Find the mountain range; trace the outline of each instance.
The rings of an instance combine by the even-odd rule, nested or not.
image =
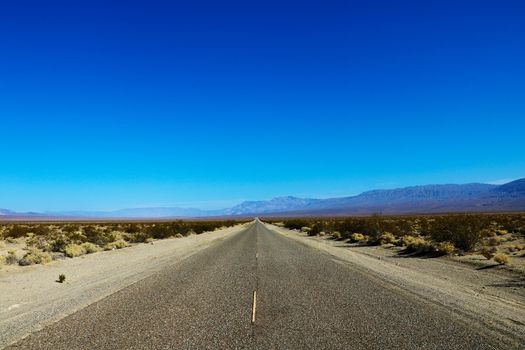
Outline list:
[[[204,210],[193,208],[160,207],[123,209],[114,211],[74,211],[33,213],[19,213],[5,209],[0,209],[0,218],[105,218],[179,218],[225,216],[254,216],[259,215],[290,216],[313,215],[365,215],[374,213],[393,214],[459,212],[484,212],[525,211],[525,178],[500,185],[484,184],[480,183],[431,185],[416,186],[394,189],[367,191],[355,196],[322,199],[306,198],[299,198],[290,196],[258,201],[246,201],[230,208],[219,210]]]

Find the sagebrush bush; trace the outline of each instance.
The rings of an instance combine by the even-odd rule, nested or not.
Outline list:
[[[72,243],[65,246],[67,247],[64,248],[64,252],[66,256],[72,258],[80,256],[86,254],[86,252],[82,246],[77,244]]]
[[[481,256],[482,255],[488,260],[492,259],[496,253],[496,249],[493,247],[490,248],[484,247],[483,248],[480,252]]]
[[[414,238],[407,246],[407,251],[410,251],[420,253],[428,253],[435,250],[431,242],[422,237],[414,237]]]
[[[350,240],[353,242],[362,242],[367,240],[367,237],[364,235],[360,233],[354,233],[350,236]]]
[[[500,252],[501,253],[496,253],[493,257],[494,261],[500,264],[505,265],[509,264],[510,261],[508,256],[504,253]]]
[[[446,255],[452,254],[454,252],[455,248],[452,242],[441,242],[437,244],[436,248],[439,253]]]
[[[507,240],[503,237],[499,236],[494,236],[486,239],[487,244],[491,246],[495,246],[499,245]]]
[[[315,236],[319,235],[323,228],[321,224],[317,223],[311,227],[310,231],[307,232],[308,236]]]
[[[11,249],[7,251],[9,252],[5,258],[5,263],[9,265],[18,264],[19,260],[15,249]]]
[[[94,244],[89,242],[85,242],[80,245],[83,250],[84,250],[85,254],[90,254],[101,251],[101,248]]]
[[[400,238],[401,245],[406,247],[410,245],[416,238],[416,237],[409,235],[405,235]]]
[[[508,248],[510,252],[513,252],[523,250],[525,249],[525,246],[522,244],[515,244],[509,247]]]
[[[57,282],[60,283],[66,282],[65,281],[66,277],[65,274],[59,274]]]
[[[311,231],[311,228],[306,226],[302,227],[301,228],[301,232],[307,233]]]
[[[339,231],[335,231],[331,233],[333,239],[341,239],[342,237],[341,233]]]
[[[384,232],[381,236],[379,242],[380,240],[380,244],[394,244],[397,242],[396,238],[392,233],[388,232]]]
[[[437,242],[450,241],[457,247],[465,251],[470,251],[480,242],[486,233],[486,229],[490,224],[486,217],[478,217],[471,215],[450,215],[436,218],[429,226],[426,233],[429,234],[432,239]]]
[[[108,243],[104,248],[104,250],[110,250],[121,249],[129,246],[129,243],[122,239],[118,240],[117,241]]]
[[[36,264],[43,264],[48,263],[52,261],[52,257],[50,253],[46,252],[33,248],[31,248],[22,258],[19,262],[19,265],[24,266]]]

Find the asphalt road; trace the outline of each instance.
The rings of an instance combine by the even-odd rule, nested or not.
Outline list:
[[[12,348],[23,349],[327,349],[490,349],[498,348],[476,325],[429,301],[422,300],[359,271],[327,254],[284,237],[270,230],[259,221],[244,230],[183,261],[107,297],[16,343]],[[257,291],[255,321],[252,325],[253,293]]]

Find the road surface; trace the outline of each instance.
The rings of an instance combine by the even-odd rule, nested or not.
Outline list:
[[[462,319],[452,312],[352,268],[351,264],[339,261],[330,255],[287,238],[267,228],[263,223],[257,221],[244,230],[184,260],[111,295],[25,338],[11,347],[18,349],[321,349],[483,349],[505,348],[483,334],[483,329],[473,321]]]

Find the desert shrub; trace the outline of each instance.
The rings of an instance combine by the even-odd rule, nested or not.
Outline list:
[[[137,233],[130,234],[128,235],[129,239],[127,239],[131,242],[136,243],[141,243],[145,242],[149,239],[151,239],[151,237],[145,232],[135,232]]]
[[[50,250],[54,252],[64,252],[65,247],[70,243],[70,241],[65,234],[59,234],[54,237],[49,243],[50,247]]]
[[[104,250],[110,250],[121,249],[129,246],[129,243],[122,239],[118,240],[117,241],[108,243],[104,248]]]
[[[4,234],[5,237],[16,238],[18,238],[25,237],[28,232],[31,232],[31,227],[27,225],[19,224],[13,224]]]
[[[350,236],[350,240],[353,242],[359,242],[366,241],[366,236],[360,233],[354,233]]]
[[[401,245],[407,247],[405,246],[409,246],[416,238],[416,237],[409,235],[405,235],[400,238]]]
[[[102,249],[101,248],[94,244],[89,242],[85,242],[80,245],[80,246],[85,252],[87,254],[98,252]]]
[[[11,249],[7,251],[9,252],[5,258],[5,263],[9,265],[18,264],[19,258],[18,260],[17,254],[15,249]]]
[[[506,239],[502,237],[498,236],[494,236],[486,239],[487,244],[491,246],[495,246],[499,245],[504,242],[506,241]]]
[[[177,238],[183,238],[184,236],[182,234],[178,233],[177,234],[176,233],[174,237]]]
[[[493,257],[494,261],[500,264],[504,265],[508,265],[510,261],[509,262],[509,258],[505,253],[499,252],[501,253],[496,253]]]
[[[321,231],[322,233],[322,225],[318,223],[317,223],[313,225],[310,231],[307,232],[308,236],[317,236]]]
[[[308,222],[306,220],[302,219],[289,219],[291,220],[286,220],[284,223],[284,227],[288,229],[292,229],[299,230],[303,227],[308,226]]]
[[[52,251],[52,246],[50,242],[48,242],[46,238],[41,236],[34,236],[26,240],[27,247],[31,247],[36,248],[45,251]]]
[[[407,245],[406,250],[409,252],[423,253],[427,253],[435,250],[433,246],[429,241],[422,237],[414,237]]]
[[[43,264],[48,263],[52,261],[52,256],[48,252],[44,252],[40,250],[33,248],[31,248],[23,257],[19,262],[19,265],[24,266],[36,264]]]
[[[335,231],[331,233],[333,239],[341,239],[342,237],[341,233],[339,231]]]
[[[520,251],[521,250],[525,249],[525,246],[522,244],[515,244],[509,247],[508,248],[510,252]]]
[[[441,242],[437,244],[436,248],[439,253],[446,255],[452,254],[454,252],[455,248],[452,242]]]
[[[65,246],[64,251],[65,255],[71,258],[80,256],[86,254],[86,252],[84,248],[80,245],[72,243]]]
[[[488,247],[483,247],[483,248],[480,252],[481,256],[482,255],[488,260],[492,259],[496,253],[496,249],[494,247],[486,248]]]
[[[480,242],[483,237],[483,230],[487,228],[491,223],[486,221],[488,219],[478,215],[450,215],[435,218],[433,223],[429,227],[427,232],[434,241],[439,242],[447,241],[452,243],[457,247],[465,251],[470,251]]]
[[[384,232],[381,236],[379,242],[380,240],[380,244],[394,244],[397,242],[396,238],[392,233],[388,232]]]
[[[311,228],[307,226],[302,226],[304,227],[301,227],[300,231],[306,233],[310,232],[311,230]]]
[[[57,282],[60,283],[66,282],[65,281],[66,277],[65,274],[59,274]]]
[[[9,243],[18,244],[23,244],[25,241],[25,237],[21,237],[15,238],[11,237],[7,237],[6,241]]]

